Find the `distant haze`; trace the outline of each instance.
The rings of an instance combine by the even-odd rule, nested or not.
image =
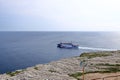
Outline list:
[[[120,29],[120,0],[0,0],[0,31],[119,31]]]

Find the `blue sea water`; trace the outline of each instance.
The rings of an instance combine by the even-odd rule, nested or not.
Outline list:
[[[39,64],[49,63],[49,62],[57,60],[74,56],[78,56],[83,52],[92,51],[96,51],[93,49],[120,49],[120,33],[116,32],[0,32],[0,73],[3,73],[20,69],[22,69]],[[80,45],[80,49],[61,49],[57,48],[57,44],[60,42],[72,42]],[[88,49],[85,48],[87,47]]]

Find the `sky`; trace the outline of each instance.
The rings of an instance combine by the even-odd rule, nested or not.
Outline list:
[[[120,31],[120,0],[0,0],[0,31]]]

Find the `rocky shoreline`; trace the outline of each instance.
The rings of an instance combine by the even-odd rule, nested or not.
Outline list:
[[[66,59],[62,59],[58,61],[54,61],[47,64],[41,64],[31,67],[27,68],[23,70],[18,70],[14,72],[11,72],[3,74],[0,75],[0,80],[77,80],[81,78],[80,75],[79,75],[75,77],[76,76],[71,76],[72,74],[81,73],[82,73],[82,66],[80,66],[80,62],[84,60],[87,65],[85,68],[85,72],[96,72],[103,71],[103,72],[107,70],[109,71],[111,71],[107,69],[114,69],[114,67],[116,71],[114,72],[119,72],[120,68],[120,51],[104,51],[102,52],[96,52],[84,53],[77,57],[68,58]]]

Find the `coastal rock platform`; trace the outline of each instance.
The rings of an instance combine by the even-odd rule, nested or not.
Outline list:
[[[120,51],[101,51],[99,52],[94,52],[84,53],[79,56],[70,58],[63,59],[56,61],[51,62],[46,64],[39,64],[35,66],[20,70],[16,70],[16,71],[3,74],[0,75],[0,80],[76,80],[81,79],[80,75],[76,76],[72,76],[72,74],[82,73],[83,66],[80,66],[81,61],[84,61],[85,65],[86,63],[85,70],[86,74],[88,71],[88,73],[93,72],[99,73],[100,71],[105,72],[105,70],[110,71],[107,69],[114,69],[117,71],[111,71],[111,73],[118,72],[119,74],[120,68]],[[91,79],[89,78],[86,80],[92,80],[92,76]],[[87,73],[86,75],[88,75]]]

